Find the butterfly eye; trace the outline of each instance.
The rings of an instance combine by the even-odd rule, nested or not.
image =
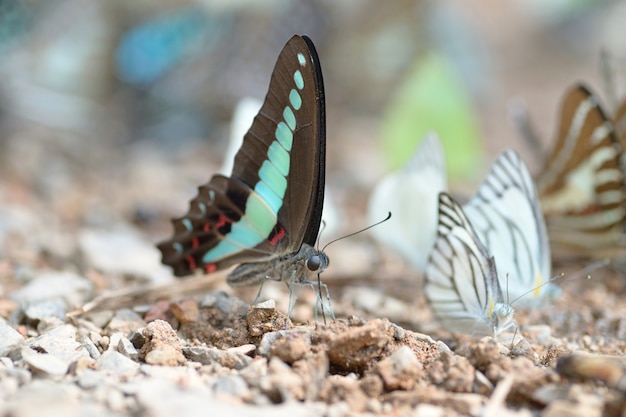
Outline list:
[[[321,261],[319,256],[318,255],[314,255],[307,259],[306,264],[307,268],[311,271],[317,271],[320,267]]]

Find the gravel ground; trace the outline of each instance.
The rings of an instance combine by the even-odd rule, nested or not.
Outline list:
[[[83,416],[341,416],[626,416],[626,283],[624,265],[617,262],[593,271],[591,281],[577,276],[591,261],[555,259],[554,275],[565,272],[561,297],[535,311],[515,311],[521,332],[501,340],[449,334],[434,321],[421,294],[421,277],[375,243],[366,233],[335,243],[326,250],[332,262],[322,278],[328,285],[337,319],[324,321],[315,315],[316,295],[307,287],[296,289],[297,303],[287,319],[289,294],[281,283],[265,283],[261,303],[250,307],[258,288],[232,290],[225,283],[226,272],[177,280],[163,264],[154,245],[171,234],[170,217],[182,215],[197,187],[218,170],[236,90],[250,84],[264,92],[267,75],[249,62],[272,64],[276,56],[259,47],[279,38],[276,49],[293,34],[272,19],[281,13],[237,12],[225,48],[180,69],[149,90],[123,85],[112,73],[112,45],[122,29],[166,6],[108,10],[103,2],[82,3],[70,0],[31,21],[26,41],[0,61],[0,417]],[[575,12],[521,8],[538,2],[463,1],[442,3],[442,8],[416,7],[412,0],[365,7],[328,2],[317,9],[305,1],[297,29],[315,28],[327,87],[328,146],[327,191],[334,201],[338,222],[322,233],[322,243],[365,226],[366,200],[375,182],[388,170],[382,159],[378,136],[386,105],[424,48],[437,48],[454,62],[472,95],[487,147],[493,155],[506,146],[522,147],[506,120],[506,104],[516,94],[526,98],[541,134],[547,139],[561,92],[582,77],[600,86],[596,61],[600,48],[623,46],[623,7]],[[70,62],[53,59],[73,48],[84,53]],[[389,54],[394,41],[407,55]],[[242,83],[226,83],[221,69]],[[539,163],[528,157],[532,169]]]

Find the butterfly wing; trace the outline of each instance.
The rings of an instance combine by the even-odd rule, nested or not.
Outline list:
[[[371,224],[378,222],[383,214],[392,211],[392,218],[371,230],[375,238],[382,244],[400,255],[420,271],[424,271],[428,255],[435,239],[437,231],[438,194],[447,188],[444,151],[436,133],[430,133],[424,139],[406,165],[399,171],[388,175],[376,186],[369,200],[368,214]]]
[[[624,100],[616,110],[613,122],[615,127],[615,131],[619,139],[620,144],[623,150],[626,148],[626,100]]]
[[[280,54],[272,74],[267,95],[235,158],[231,178],[216,174],[207,184],[200,187],[198,195],[190,202],[189,212],[183,217],[173,221],[175,230],[173,238],[158,245],[163,255],[163,262],[172,266],[176,275],[185,276],[200,268],[208,272],[238,263],[267,261],[299,250],[303,243],[314,244],[319,230],[324,195],[325,137],[324,88],[319,60],[312,41],[304,36],[294,36],[287,43]]]
[[[503,305],[503,297],[499,286],[495,262],[479,239],[462,209],[448,194],[442,192],[439,196],[439,218],[437,236],[426,267],[425,276],[424,294],[436,317],[450,330],[455,332],[489,334],[496,328],[501,328],[508,323],[498,321],[497,314]],[[512,320],[512,308],[508,320]]]
[[[533,300],[538,300],[547,295],[555,295],[559,288],[551,284],[543,286],[550,278],[550,250],[543,216],[541,212],[535,187],[527,167],[515,151],[507,150],[497,158],[475,195],[464,207],[465,212],[481,241],[485,246],[489,254],[496,258],[501,287],[507,291],[509,300],[514,300],[534,289],[536,290],[519,300],[520,305],[530,306]]]
[[[624,188],[624,170],[621,159],[622,151],[611,124],[600,107],[597,100],[585,86],[577,85],[567,93],[561,109],[561,119],[556,142],[543,170],[537,179],[537,185],[542,209],[545,215],[550,240],[562,246],[586,249],[594,249],[622,244],[623,240],[626,211],[626,194]]]

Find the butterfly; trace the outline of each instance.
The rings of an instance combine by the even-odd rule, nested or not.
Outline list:
[[[437,229],[437,204],[438,194],[447,189],[444,151],[436,133],[430,133],[424,139],[411,158],[402,169],[387,176],[378,183],[370,197],[368,208],[368,214],[371,224],[375,223],[382,213],[390,210],[394,216],[386,222],[372,229],[373,236],[383,245],[388,247],[400,255],[419,271],[424,271],[428,255],[436,237]]]
[[[214,175],[208,183],[199,187],[198,194],[191,202],[187,214],[173,221],[174,233],[172,238],[157,245],[162,254],[162,262],[172,267],[175,275],[186,276],[197,270],[210,273],[239,263],[226,279],[231,286],[243,286],[261,283],[266,279],[285,281],[291,287],[295,283],[314,285],[313,278],[326,269],[329,263],[327,255],[315,248],[323,208],[325,173],[325,106],[322,73],[317,53],[311,40],[305,36],[293,36],[282,49],[273,70],[267,95],[236,155],[230,177],[219,174]]]
[[[481,242],[485,245],[488,253],[496,259],[497,269],[501,284],[509,300],[515,300],[517,307],[532,308],[547,298],[554,298],[560,294],[559,286],[549,283],[551,271],[551,254],[544,219],[539,205],[537,193],[530,172],[520,157],[514,150],[507,150],[500,155],[492,165],[489,172],[475,194],[463,208]]]
[[[566,93],[561,107],[559,128],[554,146],[537,178],[537,185],[541,206],[545,216],[551,243],[570,252],[587,254],[596,251],[616,249],[626,244],[626,196],[624,158],[623,149],[616,135],[613,125],[602,109],[596,97],[584,85],[576,85]]]
[[[424,286],[423,290],[427,301],[437,319],[449,330],[455,332],[498,336],[501,332],[516,327],[513,308],[504,302],[503,294],[499,283],[496,262],[482,243],[460,205],[444,191],[439,196],[437,236],[426,266]]]

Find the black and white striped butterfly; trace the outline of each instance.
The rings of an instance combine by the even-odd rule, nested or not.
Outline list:
[[[550,282],[550,253],[544,221],[538,205],[536,190],[526,166],[516,152],[508,149],[497,158],[475,196],[461,209],[450,197],[440,197],[438,235],[426,269],[425,294],[435,313],[450,330],[480,333],[493,330],[496,334],[509,324],[501,288],[505,288],[508,299],[517,301],[524,309],[536,305],[547,297],[554,297],[561,290]],[[466,325],[453,324],[460,316]],[[468,322],[475,323],[468,327]]]
[[[548,283],[551,277],[551,254],[544,219],[540,209],[536,190],[528,169],[518,154],[512,150],[507,150],[498,157],[474,196],[463,208],[481,241],[490,255],[495,257],[501,285],[510,300],[516,300],[516,306],[523,308],[535,307],[547,298],[555,298],[560,292],[559,286]]]
[[[439,198],[439,219],[437,237],[426,266],[424,290],[425,297],[437,319],[449,330],[455,332],[497,336],[501,332],[516,326],[513,307],[505,303],[499,281],[494,258],[490,256],[474,230],[459,204],[446,193],[440,193]]]

